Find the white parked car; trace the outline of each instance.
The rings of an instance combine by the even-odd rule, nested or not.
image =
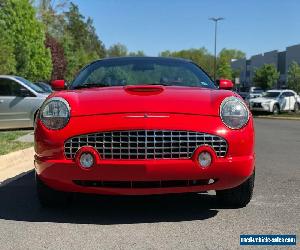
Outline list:
[[[38,110],[41,106],[44,101],[49,94],[41,88],[33,83],[21,77],[16,76],[0,75],[0,129],[23,128],[29,127],[33,127],[34,120]]]
[[[238,92],[238,93],[244,100],[248,100],[254,98],[262,96],[263,92],[263,89],[259,87],[250,87],[248,91],[244,92],[246,91]]]
[[[278,114],[279,112],[286,111],[293,111],[298,112],[300,107],[300,98],[297,94],[297,93],[292,90],[284,89],[286,90],[270,90],[265,93],[262,97],[258,97],[250,100],[249,104],[250,110],[255,111],[259,111],[270,112],[274,114]]]

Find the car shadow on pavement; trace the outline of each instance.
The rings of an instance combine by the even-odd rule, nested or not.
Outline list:
[[[0,186],[0,219],[18,221],[41,222],[71,223],[82,224],[98,224],[102,225],[119,224],[147,223],[166,222],[173,222],[199,220],[204,220],[216,216],[220,207],[216,201],[215,196],[206,194],[165,195],[163,196],[119,197],[88,195],[77,195],[71,206],[64,208],[54,208],[56,209],[42,208],[39,204],[36,195],[34,180],[34,173],[31,171],[20,178],[12,181],[4,185]]]

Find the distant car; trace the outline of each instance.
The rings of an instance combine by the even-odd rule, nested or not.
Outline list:
[[[233,84],[230,80],[220,79],[218,88],[205,72],[193,62],[181,59],[156,57],[124,57],[105,59],[96,61],[85,67],[65,91],[64,80],[57,80],[52,83],[53,89],[58,90],[49,96],[41,108],[37,120],[35,131],[35,162],[37,194],[42,205],[47,206],[63,204],[71,198],[73,193],[90,193],[112,195],[145,195],[196,192],[215,190],[218,198],[227,205],[239,207],[247,205],[252,196],[255,174],[254,134],[252,115],[240,97],[231,91]]]
[[[35,82],[35,84],[41,88],[46,92],[48,93],[52,93],[53,91],[50,85],[46,83],[42,82]]]
[[[262,97],[264,93],[265,92],[251,92],[253,93],[249,93],[244,99],[248,107],[250,106],[250,102],[254,99],[260,97]]]
[[[249,95],[249,99],[260,97],[262,96],[264,91],[263,90],[262,88],[258,87],[250,87]]]
[[[33,83],[21,77],[16,76],[0,75],[0,129],[21,128],[33,127],[34,120],[38,110],[42,104],[49,94],[39,87]]]
[[[270,90],[265,93],[262,97],[260,97],[250,100],[249,104],[250,110],[255,111],[259,111],[270,112],[274,114],[278,114],[279,112],[286,111],[293,111],[298,112],[300,107],[300,98],[297,94],[297,93],[292,90],[288,90],[286,89],[284,90]]]
[[[262,96],[263,90],[262,88],[258,87],[251,87],[247,90],[249,91],[241,91],[237,93],[245,100],[254,98]]]

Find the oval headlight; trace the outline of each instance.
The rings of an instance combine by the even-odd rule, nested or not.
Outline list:
[[[50,129],[54,130],[58,130],[63,128],[68,124],[70,117],[70,108],[68,103],[65,99],[58,97],[54,97],[45,101],[45,102],[42,106],[40,112],[40,119],[45,126]]]
[[[228,127],[232,129],[239,129],[246,125],[249,119],[249,113],[248,109],[244,103],[243,101],[236,97],[226,97],[221,104],[220,109],[220,116],[224,124]]]

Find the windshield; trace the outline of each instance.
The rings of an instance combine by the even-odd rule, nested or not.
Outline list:
[[[265,92],[267,93],[263,96],[266,97],[273,98],[277,98],[280,94],[280,92]]]
[[[21,77],[16,77],[16,79],[17,79],[33,90],[38,93],[47,93],[44,90],[35,84],[31,82],[30,81],[25,79]]]
[[[264,90],[258,89],[254,89],[252,93],[262,93],[263,91]]]
[[[49,87],[51,86],[47,84],[42,82],[35,82],[37,83],[33,83],[42,89],[46,92],[49,93],[53,92],[51,87]]]
[[[216,88],[213,82],[206,73],[193,63],[187,61],[167,58],[149,58],[145,57],[143,58],[115,58],[97,61],[84,68],[73,82],[70,88],[73,89],[84,87],[92,87],[96,86],[100,87],[107,86],[142,85],[151,85],[155,84],[162,85],[200,87],[211,88]]]

